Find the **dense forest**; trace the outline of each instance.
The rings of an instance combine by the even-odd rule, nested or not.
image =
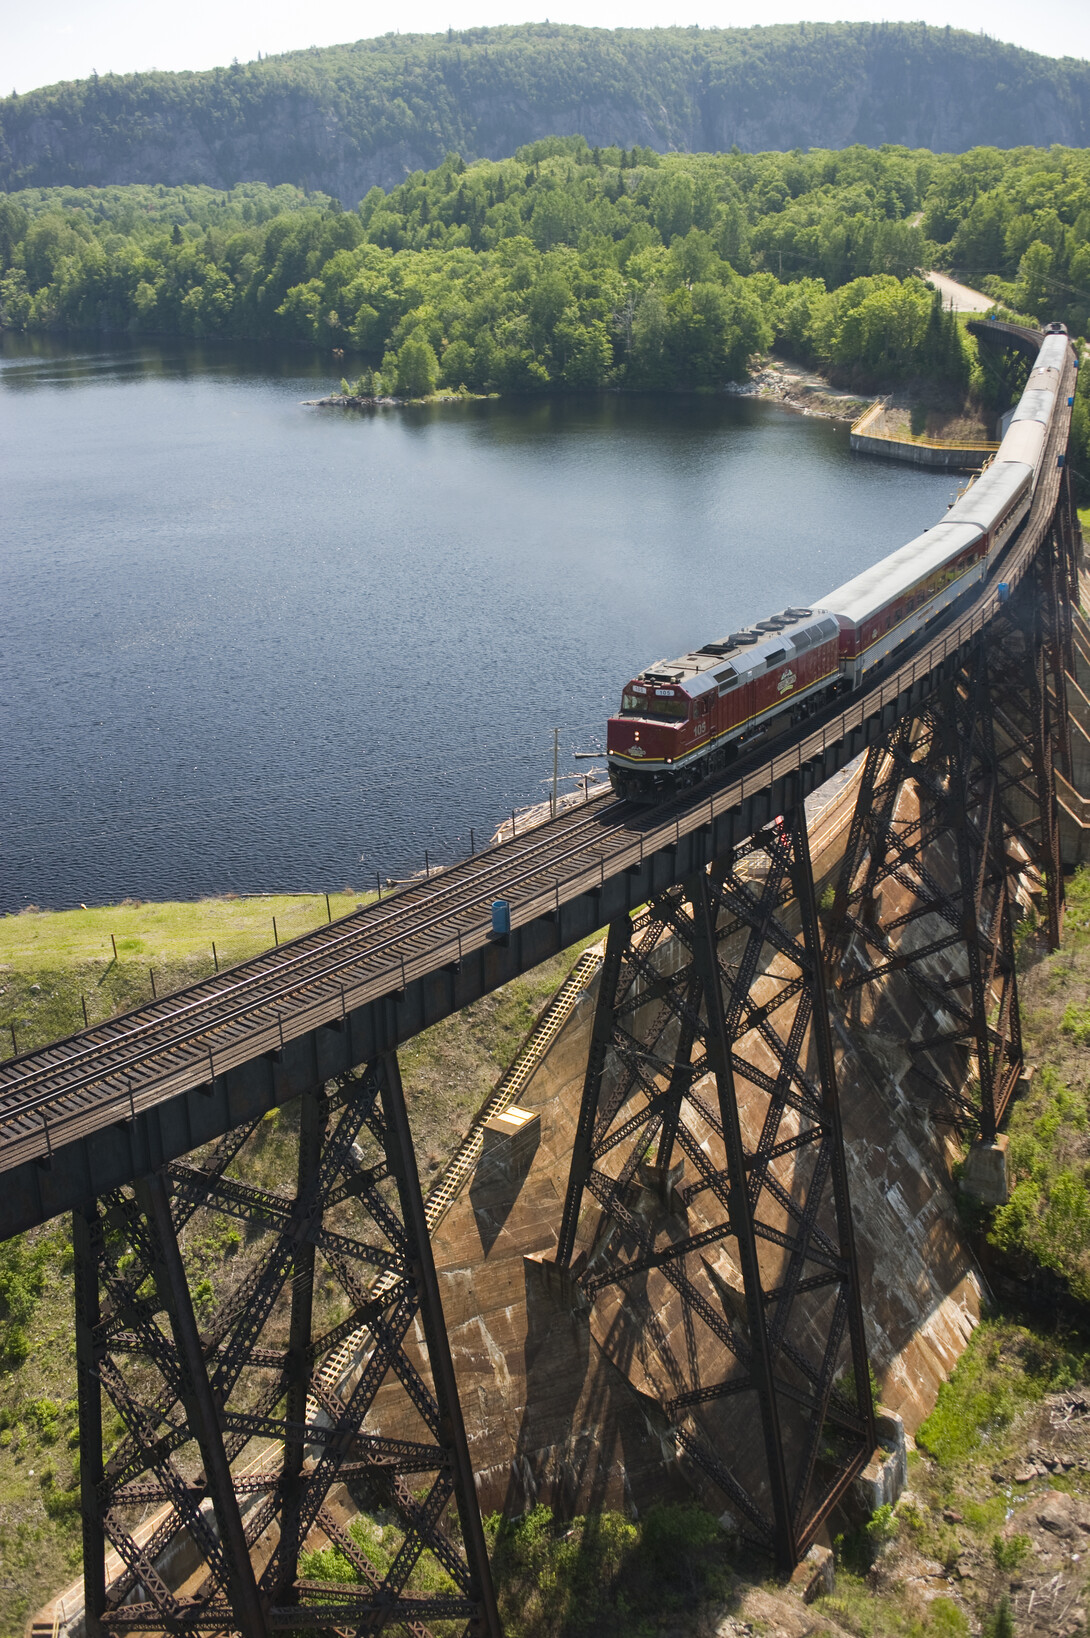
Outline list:
[[[990,388],[965,332],[918,274],[932,265],[947,266],[990,291],[1008,310],[1042,320],[1063,319],[1077,336],[1090,329],[1090,152],[981,149],[955,157],[901,149],[661,156],[649,149],[593,148],[579,137],[544,139],[506,160],[468,165],[457,154],[386,193],[373,187],[353,212],[325,196],[249,183],[226,193],[198,186],[31,190],[0,197],[0,325],[308,343],[341,350],[361,390],[417,396],[442,388],[480,392],[617,387],[715,387],[744,377],[753,356],[774,347],[861,389],[926,377],[949,395]],[[1081,394],[1076,415],[1080,450],[1090,437],[1088,400]]]
[[[451,149],[468,158],[499,158],[540,137],[582,131],[593,145],[640,145],[664,151],[748,151],[893,143],[959,152],[981,144],[1090,144],[1090,63],[1047,58],[971,33],[916,24],[835,23],[725,29],[680,28],[607,30],[546,23],[371,39],[195,73],[105,74],[0,100],[0,188],[123,183],[203,183],[223,189],[244,181],[287,182],[327,192],[352,207],[374,183],[388,188],[418,168],[434,168]]]

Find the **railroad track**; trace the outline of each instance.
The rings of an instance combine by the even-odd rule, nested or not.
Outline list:
[[[265,954],[157,1002],[0,1065],[0,1172],[144,1111],[326,1024],[338,1024],[352,1009],[381,998],[486,946],[490,937],[490,901],[499,895],[511,901],[513,926],[526,925],[661,850],[821,755],[980,633],[1000,606],[994,579],[975,601],[843,709],[839,702],[789,738],[780,735],[764,760],[760,751],[715,783],[655,808],[636,806],[604,793],[540,827]],[[1025,575],[1056,510],[1061,478],[1058,457],[1066,450],[1075,367],[1069,352],[1029,519],[1000,571],[1010,586]]]

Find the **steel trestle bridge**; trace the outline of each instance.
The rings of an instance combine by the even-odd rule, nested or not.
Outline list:
[[[723,1497],[746,1537],[792,1568],[876,1445],[827,997],[910,969],[945,1021],[916,1054],[917,1085],[961,1128],[993,1140],[1022,1068],[1012,930],[1014,844],[1045,882],[1049,942],[1059,941],[1063,883],[1053,766],[1071,767],[1066,702],[1079,538],[1066,458],[1076,363],[1069,347],[1028,520],[981,593],[877,672],[866,689],[752,753],[718,781],[651,810],[606,795],[265,955],[131,1013],[0,1065],[0,1239],[72,1213],[87,1633],[407,1629],[445,1620],[497,1638],[500,1629],[397,1063],[397,1049],[419,1032],[606,925],[609,931],[555,1267],[574,1307],[653,1270],[719,1351],[723,1380],[663,1400],[679,1456]],[[824,932],[817,914],[803,812],[804,798],[865,751],[866,759],[836,896]],[[186,1228],[203,1211],[249,1224],[260,1246],[238,1287],[206,1309],[189,1292]],[[271,1109],[298,1106],[293,1194],[244,1180],[239,1161]],[[398,1518],[400,1546],[388,1565],[370,1559],[329,1501],[340,1483]],[[313,1529],[341,1551],[358,1577],[350,1587],[300,1578],[299,1557]],[[383,1382],[399,1380],[420,1423],[417,1439],[386,1438],[372,1416]],[[700,1246],[728,1245],[741,1280],[737,1312],[700,1275]],[[912,948],[881,917],[881,885],[911,882],[919,910]],[[759,1430],[745,1454],[710,1436],[701,1405]],[[1036,352],[1038,333],[990,323],[977,327],[988,344]],[[926,865],[926,848],[948,836],[958,879],[942,883]],[[634,1211],[633,1189],[651,1175],[662,1196],[662,1222]],[[611,1228],[607,1252],[580,1243],[588,1203]],[[351,1337],[358,1368],[346,1383],[322,1369]],[[498,896],[511,903],[510,939],[492,937],[489,907]],[[338,1287],[341,1310],[320,1313],[318,1269]],[[897,816],[910,785],[921,803],[915,831]],[[684,1227],[698,1196],[714,1220],[698,1232]],[[443,1572],[425,1588],[416,1572],[425,1555]],[[936,953],[955,964],[944,986],[933,976]]]

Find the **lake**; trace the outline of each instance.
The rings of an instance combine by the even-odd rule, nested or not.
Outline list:
[[[327,357],[234,346],[107,345],[7,336],[0,343],[0,437],[3,449],[0,563],[1,909],[279,889],[357,888],[468,852],[472,827],[479,845],[512,807],[545,798],[552,771],[552,729],[559,725],[562,775],[596,766],[571,753],[599,749],[622,683],[638,670],[790,604],[807,604],[939,518],[961,480],[850,456],[847,428],[754,400],[716,396],[604,396],[452,403],[354,413],[303,406],[335,386],[342,367]]]

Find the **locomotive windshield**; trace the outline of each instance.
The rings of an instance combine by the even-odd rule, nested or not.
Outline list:
[[[626,691],[622,700],[622,715],[633,715],[662,720],[684,720],[689,715],[689,700],[684,697],[658,697],[651,693],[637,695]]]

